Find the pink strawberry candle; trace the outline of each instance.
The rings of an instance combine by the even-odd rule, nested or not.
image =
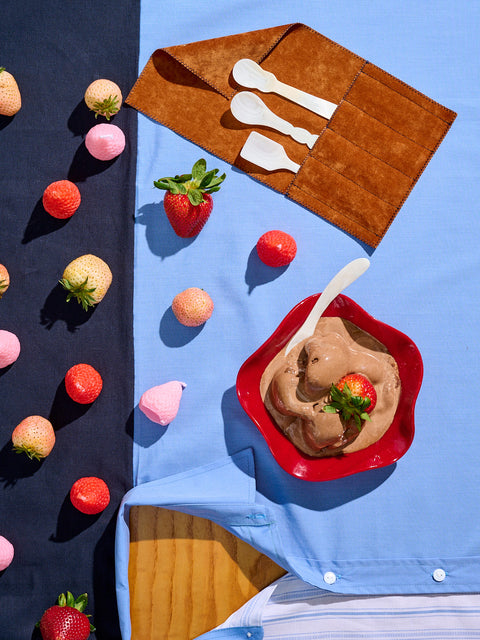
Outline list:
[[[11,563],[13,559],[14,555],[14,548],[12,544],[4,537],[0,535],[0,571],[2,571],[8,567]]]
[[[176,416],[178,412],[182,393],[187,384],[177,381],[171,381],[166,383],[156,386],[144,392],[139,402],[139,409],[152,421],[163,426],[167,426]]]
[[[20,353],[20,342],[18,338],[14,333],[4,330],[0,330],[0,368],[7,367],[16,361]]]
[[[99,160],[106,161],[113,159],[122,153],[125,147],[125,136],[123,132],[117,125],[103,123],[94,126],[88,132],[85,139],[85,145],[92,156]]]

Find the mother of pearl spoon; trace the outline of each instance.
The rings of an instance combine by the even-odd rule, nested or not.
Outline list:
[[[249,88],[254,88],[267,93],[272,92],[282,96],[327,119],[330,119],[338,105],[305,92],[279,81],[274,74],[265,70],[253,60],[247,58],[243,58],[235,63],[232,72],[235,81],[241,86]]]
[[[317,322],[329,305],[337,296],[340,292],[353,282],[369,268],[371,262],[366,258],[359,258],[350,262],[337,273],[328,284],[323,291],[305,321],[290,340],[285,350],[285,356],[295,346],[303,340],[313,336]]]
[[[286,135],[288,135],[301,144],[305,144],[311,149],[318,138],[318,135],[313,135],[304,128],[296,127],[289,122],[281,118],[271,111],[259,96],[251,92],[243,91],[236,94],[232,100],[230,106],[231,112],[237,120],[245,124],[265,126],[276,130]]]
[[[295,173],[300,169],[300,165],[291,160],[287,155],[283,146],[267,137],[253,130],[249,135],[240,152],[240,156],[246,160],[269,171],[282,169],[286,169]]]

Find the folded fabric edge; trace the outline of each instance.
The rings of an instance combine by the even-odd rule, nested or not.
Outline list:
[[[287,557],[292,572],[306,582],[324,590],[345,595],[388,595],[474,593],[480,592],[480,556],[467,558],[432,558],[362,559],[343,561],[323,561],[307,560],[302,564],[301,571],[297,571],[299,562],[297,558]]]
[[[115,577],[118,613],[122,640],[130,640],[131,636],[130,603],[130,596],[128,575],[130,538],[129,521],[130,507],[135,506],[159,506],[175,509],[175,506],[185,505],[185,500],[180,496],[175,497],[172,488],[174,484],[202,474],[208,476],[209,472],[215,471],[228,465],[235,476],[235,482],[228,483],[229,497],[234,491],[235,503],[246,507],[254,506],[255,494],[255,469],[253,451],[250,447],[230,456],[225,457],[208,464],[138,485],[126,493],[121,502],[117,518],[115,540]],[[212,505],[219,504],[218,496],[218,482],[215,478],[210,488],[211,492],[210,499],[203,485],[201,498],[202,505],[208,504]],[[168,491],[162,502],[159,496],[155,499],[154,494],[155,490],[160,490],[164,487]],[[252,525],[269,524],[267,520],[259,523],[251,522]]]

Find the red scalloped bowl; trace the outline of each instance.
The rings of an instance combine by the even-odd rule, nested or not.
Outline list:
[[[303,453],[292,444],[275,423],[266,409],[260,394],[260,380],[267,365],[288,342],[306,318],[320,294],[316,294],[303,300],[291,310],[268,340],[243,364],[238,373],[236,384],[238,398],[243,408],[261,432],[278,464],[292,476],[309,481],[323,481],[336,479],[360,472],[386,466],[395,462],[407,452],[414,438],[414,407],[423,379],[423,362],[418,348],[406,335],[372,317],[351,299],[341,294],[330,304],[323,316],[338,316],[350,321],[383,343],[397,362],[402,389],[398,407],[392,424],[379,441],[360,451],[326,458],[315,458]]]

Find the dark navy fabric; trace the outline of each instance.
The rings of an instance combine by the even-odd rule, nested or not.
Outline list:
[[[11,565],[0,574],[0,640],[23,640],[40,637],[33,627],[46,608],[65,590],[89,595],[88,613],[92,613],[98,631],[90,637],[105,640],[120,638],[114,586],[114,532],[118,504],[132,482],[133,337],[132,332],[133,245],[136,151],[136,113],[125,106],[112,120],[126,135],[126,150],[110,163],[94,160],[85,149],[84,138],[90,127],[105,119],[96,119],[83,102],[84,91],[95,78],[110,78],[119,84],[125,97],[137,77],[140,1],[86,0],[71,3],[58,0],[3,0],[0,24],[0,64],[16,77],[24,102],[19,113],[11,118],[0,116],[0,262],[10,270],[11,286],[0,302],[0,328],[16,333],[22,345],[18,361],[0,372],[0,534],[13,542],[16,554]],[[99,256],[110,265],[114,280],[104,300],[92,311],[85,313],[75,301],[68,303],[58,282],[67,263],[86,252]],[[11,432],[24,417],[36,414],[50,419],[56,431],[56,443],[51,455],[40,464],[12,452]],[[86,516],[72,509],[68,492],[77,477],[102,476],[112,492],[110,505],[99,516]],[[101,373],[104,384],[101,396],[91,405],[75,405],[66,394],[63,381],[66,371],[77,362],[88,362]],[[78,185],[83,200],[76,214],[67,221],[58,221],[46,214],[40,201],[44,190],[51,182],[68,178]]]

